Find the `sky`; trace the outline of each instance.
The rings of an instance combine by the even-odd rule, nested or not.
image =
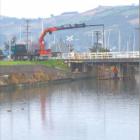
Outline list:
[[[50,17],[51,14],[56,15],[58,15],[64,12],[74,11],[83,12],[88,10],[93,9],[99,6],[108,6],[127,5],[133,5],[131,4],[137,5],[139,4],[139,0],[0,0],[0,15],[13,17],[24,18],[36,18],[43,17],[45,18]]]

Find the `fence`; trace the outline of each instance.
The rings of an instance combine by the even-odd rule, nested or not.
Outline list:
[[[117,59],[132,58],[140,58],[140,53],[137,51],[133,52],[100,52],[94,53],[96,52],[92,53],[88,52],[84,53],[77,53],[73,52],[69,53],[62,53],[62,55],[58,57],[55,58],[58,59],[71,59],[76,60],[80,59],[84,60],[91,59]]]

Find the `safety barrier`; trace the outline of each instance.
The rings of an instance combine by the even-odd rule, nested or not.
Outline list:
[[[140,53],[137,51],[133,52],[100,52],[94,53],[96,52],[92,53],[88,52],[80,53],[73,52],[69,53],[64,53],[60,56],[55,59],[71,59],[76,60],[83,59],[81,60],[96,59],[117,59],[132,58],[140,58]]]

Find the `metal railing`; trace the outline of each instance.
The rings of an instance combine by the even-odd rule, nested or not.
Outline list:
[[[132,58],[140,58],[140,53],[137,51],[133,52],[100,52],[94,53],[96,52],[92,53],[88,52],[80,53],[70,52],[72,53],[62,53],[62,55],[58,57],[54,58],[57,59],[68,59],[79,60],[83,59],[81,60],[97,59],[122,59],[129,58],[127,59]]]

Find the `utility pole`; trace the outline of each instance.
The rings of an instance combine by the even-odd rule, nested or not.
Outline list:
[[[29,49],[29,35],[31,32],[29,30],[30,26],[29,25],[29,20],[26,20],[26,24],[25,29],[27,31],[24,32],[26,36],[26,45],[28,51]]]
[[[22,36],[21,31],[22,33],[21,24],[19,28],[20,36],[20,42],[22,40]]]
[[[107,46],[110,51],[110,32],[112,31],[109,30],[107,42]]]
[[[100,31],[95,31],[96,39],[96,52],[98,52],[99,40],[100,35]]]
[[[133,53],[135,50],[135,32],[133,32]]]

